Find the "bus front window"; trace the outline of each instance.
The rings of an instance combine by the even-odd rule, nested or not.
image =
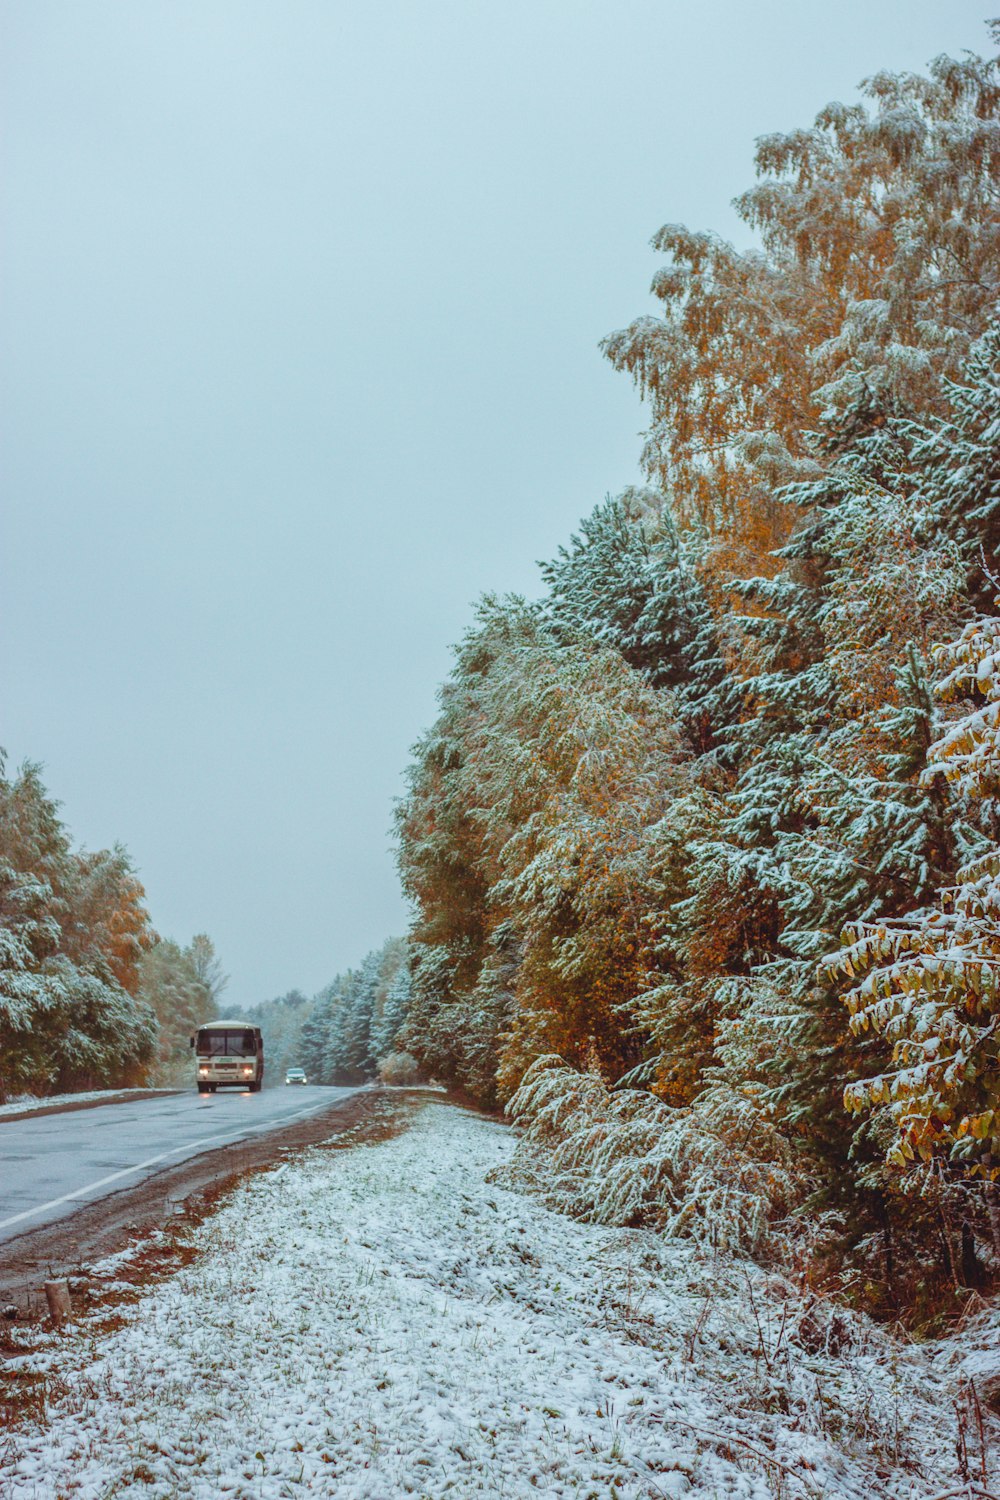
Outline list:
[[[255,1033],[251,1030],[235,1029],[226,1030],[213,1028],[199,1031],[197,1041],[197,1052],[202,1055],[217,1056],[236,1056],[255,1055],[257,1050]]]

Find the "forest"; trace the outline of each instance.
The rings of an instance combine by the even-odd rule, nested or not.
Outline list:
[[[354,1086],[380,1078],[385,1083],[404,1084],[415,1082],[419,1074],[414,1057],[402,1050],[399,1039],[407,1016],[410,994],[410,977],[405,940],[391,939],[364,957],[358,968],[339,974],[309,999],[299,989],[237,1012],[260,1025],[263,1034],[268,1071],[272,1078],[280,1078],[289,1066],[303,1067],[311,1083]]]
[[[544,570],[542,598],[486,597],[457,651],[436,721],[415,747],[397,820],[401,874],[415,913],[409,940],[411,998],[401,1043],[423,1069],[523,1125],[522,1169],[555,1206],[608,1223],[657,1226],[794,1266],[812,1284],[885,1315],[929,1323],[995,1283],[1000,1269],[1000,383],[1000,74],[997,57],[939,57],[923,76],[882,72],[863,83],[860,103],[824,107],[811,125],[757,140],[754,183],[735,202],[753,248],[738,250],[713,233],[669,223],[655,235],[657,309],[604,339],[603,355],[635,385],[645,405],[644,482],[598,504]]]

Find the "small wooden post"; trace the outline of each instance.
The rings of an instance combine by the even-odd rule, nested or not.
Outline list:
[[[48,1305],[50,1315],[55,1323],[60,1324],[72,1315],[72,1308],[68,1281],[64,1279],[57,1279],[44,1282],[44,1290]]]

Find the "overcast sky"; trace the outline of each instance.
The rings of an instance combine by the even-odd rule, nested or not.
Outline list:
[[[2,201],[2,718],[0,738],[12,761],[40,759],[74,838],[92,848],[124,841],[140,870],[157,930],[183,941],[207,930],[233,977],[228,1000],[251,1003],[296,986],[312,992],[406,923],[388,832],[408,748],[435,713],[435,691],[482,590],[538,592],[536,560],[550,557],[592,505],[636,479],[642,408],[630,385],[599,357],[598,339],[652,305],[650,235],[665,221],[713,228],[746,243],[729,201],[751,183],[753,137],[803,124],[877,68],[920,69],[937,53],[988,48],[982,0],[419,0],[1,0],[0,197]]]

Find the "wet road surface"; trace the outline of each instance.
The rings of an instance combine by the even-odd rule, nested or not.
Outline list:
[[[316,1086],[277,1087],[254,1094],[241,1090],[221,1090],[215,1094],[199,1095],[193,1088],[187,1093],[30,1118],[0,1117],[0,1242],[59,1219],[122,1188],[129,1187],[184,1160],[289,1125],[337,1105],[359,1090]]]

